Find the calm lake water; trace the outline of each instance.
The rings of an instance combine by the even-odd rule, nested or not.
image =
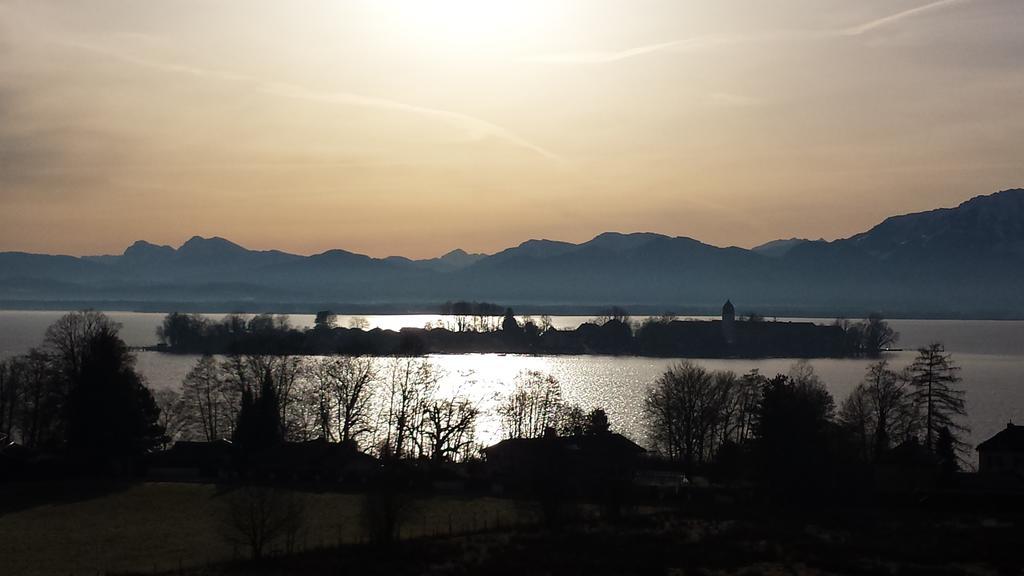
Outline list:
[[[459,393],[475,400],[487,411],[510,389],[517,374],[524,370],[537,370],[553,374],[562,382],[564,397],[587,408],[598,406],[606,408],[615,428],[642,442],[641,407],[645,389],[675,360],[633,357],[587,356],[541,356],[470,354],[462,355],[435,355],[430,358],[444,374],[442,390],[450,394]],[[889,353],[888,358],[896,368],[909,364],[915,355],[912,349],[936,341],[943,342],[962,369],[963,386],[966,390],[972,444],[976,444],[1003,428],[1008,421],[1024,422],[1024,321],[894,320],[889,322],[901,335],[899,346],[909,351]],[[21,353],[40,343],[47,326],[61,316],[63,312],[25,311],[0,311],[0,358]],[[177,388],[196,357],[144,352],[138,354],[138,367],[153,388]],[[821,359],[810,361],[839,404],[862,378],[869,360]],[[149,313],[109,312],[109,316],[122,325],[122,337],[132,347],[155,344],[155,331],[165,315]],[[728,369],[740,374],[757,367],[766,376],[788,371],[794,359],[737,360],[700,359],[695,361],[711,369]],[[420,327],[443,320],[437,315],[360,316],[368,326],[396,330],[405,326]],[[497,425],[493,416],[486,417],[478,432],[485,443],[497,438]],[[588,317],[552,317],[552,324],[560,328],[575,328]],[[291,315],[291,323],[297,326],[312,326],[313,315]],[[339,316],[339,325],[349,325],[354,317]]]

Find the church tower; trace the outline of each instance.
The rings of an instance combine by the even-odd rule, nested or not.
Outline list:
[[[733,345],[736,339],[735,324],[735,309],[730,300],[727,300],[722,309],[722,331],[725,342],[729,345]]]

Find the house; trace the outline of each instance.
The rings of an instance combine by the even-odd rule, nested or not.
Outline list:
[[[300,442],[285,442],[257,453],[241,454],[230,441],[199,442],[177,441],[170,449],[152,454],[149,463],[149,476],[169,480],[189,480],[226,479],[239,472],[239,467],[244,465],[246,474],[259,478],[289,481],[306,481],[357,484],[365,483],[376,471],[377,459],[359,451],[354,443],[329,442],[323,438]]]
[[[365,484],[375,472],[378,464],[377,459],[360,451],[353,442],[330,442],[322,438],[312,440],[300,442],[286,442],[270,449],[256,459],[253,465],[253,472],[281,480],[295,480],[352,484]]]
[[[979,473],[983,475],[1014,475],[1024,477],[1024,427],[1008,423],[1004,429],[977,446],[979,457]]]
[[[546,485],[558,483],[574,493],[595,492],[611,481],[631,482],[635,471],[637,459],[645,450],[620,434],[612,433],[585,435],[558,436],[549,431],[544,437],[507,439],[484,449],[487,471],[495,491],[529,493],[545,489]]]
[[[873,469],[873,479],[875,490],[883,494],[898,495],[930,492],[936,488],[939,463],[933,452],[926,447],[915,438],[911,438],[880,454]]]
[[[170,449],[155,453],[150,456],[148,473],[152,477],[169,480],[226,479],[230,474],[233,449],[230,441],[221,439],[213,442],[183,441],[175,442]]]

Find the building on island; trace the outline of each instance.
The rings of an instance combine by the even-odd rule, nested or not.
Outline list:
[[[722,309],[722,335],[726,344],[730,346],[736,343],[735,311],[735,307],[728,298]]]

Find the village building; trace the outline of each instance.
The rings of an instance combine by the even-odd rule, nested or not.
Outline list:
[[[977,449],[979,454],[979,473],[983,475],[1014,475],[1024,477],[1024,427],[1008,423],[1005,429],[978,445]]]
[[[507,439],[484,449],[488,473],[496,490],[500,492],[527,493],[543,490],[545,482],[559,482],[571,487],[570,493],[588,493],[611,481],[631,482],[636,469],[638,457],[646,451],[623,435],[612,433],[559,436],[550,431],[544,437]]]

